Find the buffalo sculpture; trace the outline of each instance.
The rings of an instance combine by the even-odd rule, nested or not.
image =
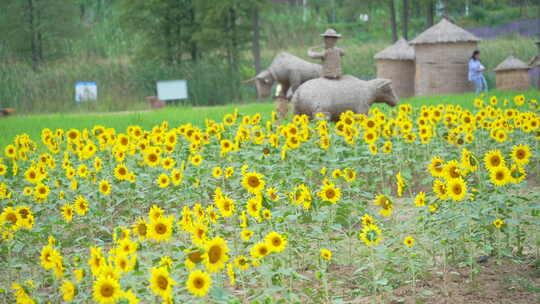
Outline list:
[[[337,121],[342,113],[349,110],[359,114],[367,114],[370,108],[373,103],[385,103],[393,107],[398,104],[398,98],[393,90],[391,80],[385,79],[377,79],[365,81],[349,75],[344,75],[338,80],[322,78],[323,77],[310,80],[304,83],[297,89],[292,98],[295,115],[307,114],[312,119],[316,113],[324,113],[331,121]]]
[[[270,66],[265,70],[261,72],[253,78],[243,82],[248,83],[255,82],[256,85],[258,98],[268,98],[271,94],[271,89],[275,81],[281,85],[281,89],[279,97],[277,98],[290,99],[295,91],[302,83],[321,76],[322,66],[318,64],[311,63],[291,54],[284,52],[280,52],[273,60]]]

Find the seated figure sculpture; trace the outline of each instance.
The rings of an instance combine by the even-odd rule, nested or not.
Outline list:
[[[329,119],[333,121],[337,121],[342,113],[347,111],[351,111],[358,114],[368,114],[370,108],[373,103],[382,102],[395,107],[399,101],[393,89],[391,80],[385,79],[376,79],[368,81],[362,80],[350,75],[342,75],[341,71],[341,58],[344,54],[343,50],[336,47],[337,39],[342,36],[337,34],[335,30],[329,28],[323,35],[325,43],[325,51],[322,53],[315,52],[313,47],[308,50],[308,55],[312,58],[323,59],[323,65],[321,77],[307,81],[297,88],[292,98],[295,114],[299,115],[306,114],[311,119],[318,113],[322,113]]]
[[[320,47],[313,47],[309,48],[308,53],[308,57],[315,59],[322,59],[323,65],[321,76],[326,78],[333,79],[338,79],[342,76],[341,62],[341,58],[346,53],[340,48],[336,47],[337,40],[342,36],[332,29],[328,29],[320,36],[324,37],[324,44],[325,52],[319,52],[313,51],[317,48],[322,48]]]

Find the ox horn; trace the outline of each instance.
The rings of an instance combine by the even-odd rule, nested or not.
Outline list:
[[[242,84],[246,84],[251,83],[256,81],[256,77],[249,79],[242,82]]]

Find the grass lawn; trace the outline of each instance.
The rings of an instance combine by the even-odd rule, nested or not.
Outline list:
[[[236,107],[242,114],[249,115],[260,113],[268,116],[274,108],[273,102],[265,101],[265,102],[241,104],[233,104],[225,106],[207,107],[172,107],[156,111],[115,113],[69,113],[34,115],[17,115],[0,119],[0,149],[11,143],[17,134],[28,133],[32,139],[39,140],[40,133],[43,128],[49,128],[53,130],[59,128],[67,129],[72,128],[82,129],[91,128],[95,125],[102,125],[114,128],[122,132],[130,125],[138,125],[147,129],[166,120],[173,126],[188,123],[203,126],[205,119],[221,120],[224,114],[233,112]],[[472,101],[475,97],[474,93],[458,95],[422,97],[417,97],[401,100],[400,103],[409,103],[415,106],[445,104],[459,105],[465,108],[473,109]],[[495,95],[501,100],[505,98],[511,99],[519,92],[502,92],[492,91],[483,99],[487,101],[490,96]],[[540,99],[540,91],[536,90],[524,92],[527,98]],[[387,105],[377,105],[386,109]]]

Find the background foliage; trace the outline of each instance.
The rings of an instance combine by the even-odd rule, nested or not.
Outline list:
[[[99,88],[99,102],[89,107],[96,111],[110,111],[146,108],[145,96],[155,95],[155,81],[166,79],[188,79],[190,99],[182,103],[193,105],[215,105],[254,99],[254,88],[240,85],[242,80],[253,76],[259,68],[255,59],[260,53],[260,66],[265,67],[281,49],[303,57],[308,46],[320,44],[319,33],[329,26],[335,28],[345,36],[341,44],[354,56],[346,56],[344,64],[345,72],[366,79],[374,77],[375,67],[372,55],[393,41],[393,34],[413,37],[445,15],[464,27],[503,25],[515,20],[536,17],[537,10],[530,1],[459,0],[455,1],[411,0],[360,1],[346,0],[271,1],[267,0],[226,0],[218,2],[207,0],[95,0],[9,0],[0,2],[0,32],[3,38],[0,43],[0,107],[14,107],[23,112],[49,112],[86,110],[88,106],[80,108],[73,104],[74,81],[97,81]],[[514,36],[504,36],[481,43],[480,48],[484,53],[483,59],[491,70],[509,54],[513,54],[526,61],[537,52],[533,39]],[[392,33],[391,2],[395,13],[396,32]],[[494,75],[490,74],[487,79],[493,84]],[[366,22],[360,16],[370,16]],[[255,34],[257,27],[260,32],[258,38]]]

